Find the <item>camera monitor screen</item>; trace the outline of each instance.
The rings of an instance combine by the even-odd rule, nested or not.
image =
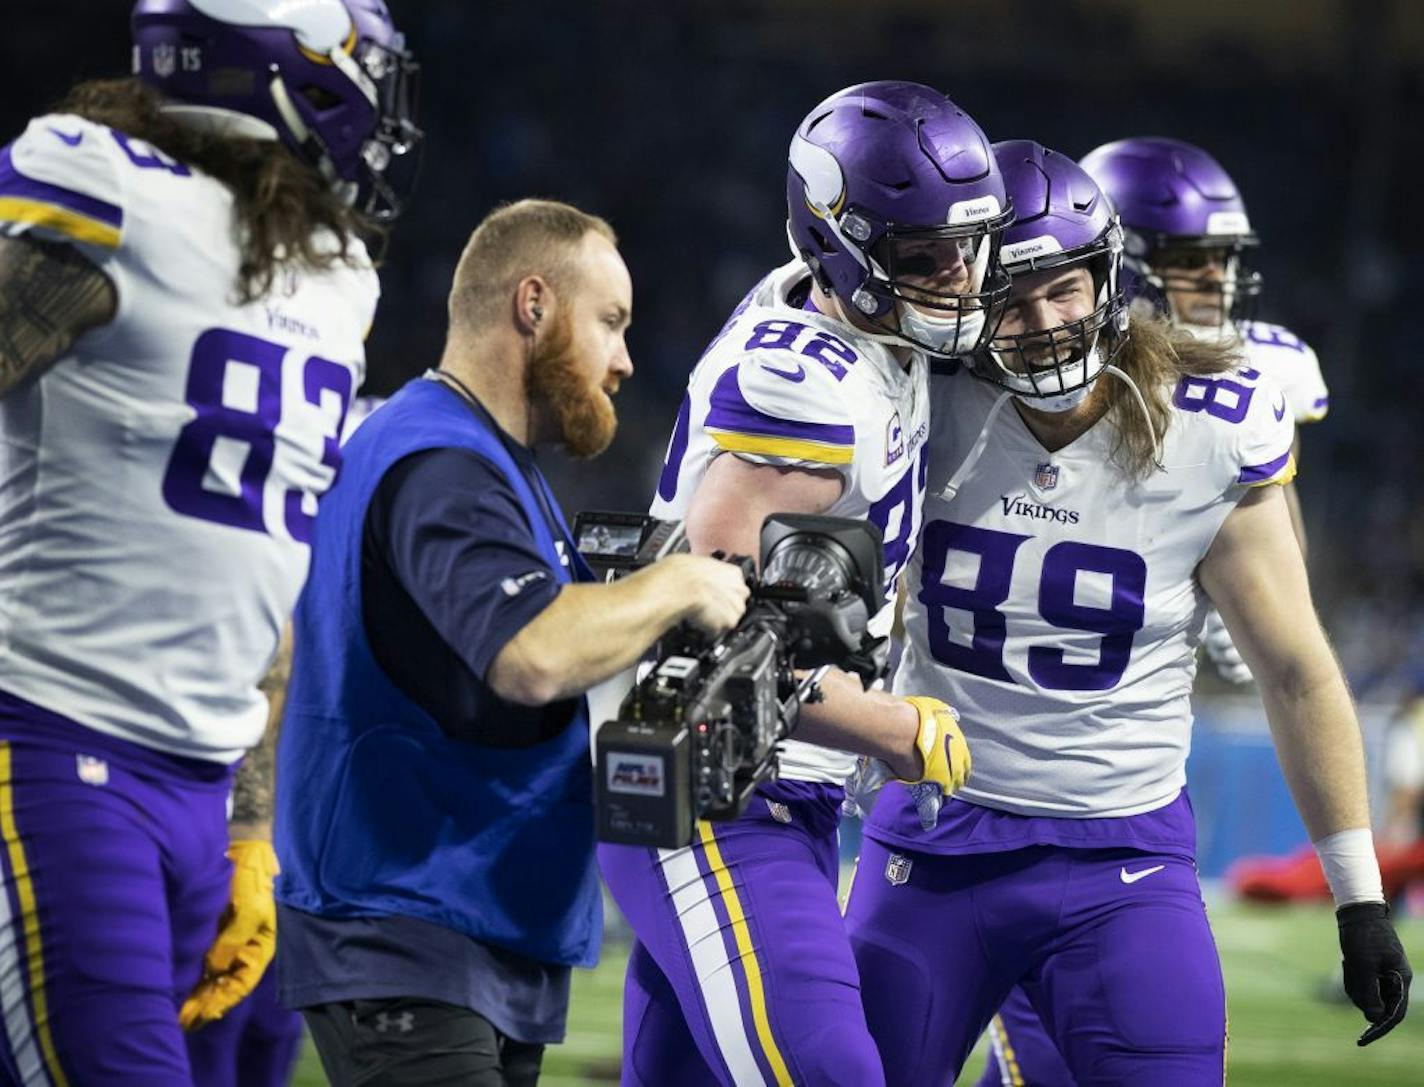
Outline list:
[[[632,558],[637,555],[642,536],[643,528],[641,524],[615,524],[594,523],[583,525],[577,542],[578,550],[585,554]]]

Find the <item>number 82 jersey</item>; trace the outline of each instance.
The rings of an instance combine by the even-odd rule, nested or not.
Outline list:
[[[661,518],[683,519],[710,462],[725,452],[759,464],[836,471],[843,477],[843,492],[825,514],[873,521],[883,532],[887,604],[872,626],[878,634],[888,634],[898,578],[916,544],[925,477],[922,452],[929,430],[927,368],[923,356],[915,354],[906,370],[886,347],[839,321],[788,300],[804,294],[809,280],[804,266],[795,261],[769,274],[742,302],[694,369],[671,437],[652,513]],[[854,766],[854,756],[792,740],[784,745],[780,776],[841,784]]]
[[[49,370],[0,399],[0,688],[90,727],[165,752],[229,763],[260,738],[267,708],[256,684],[267,667],[305,576],[316,501],[334,479],[342,419],[364,372],[363,337],[374,313],[378,284],[360,241],[351,242],[350,258],[319,271],[283,268],[266,299],[240,304],[231,193],[223,185],[134,138],[70,114],[39,117],[0,154],[0,233],[76,247],[114,283],[119,305],[113,322],[84,334]]]

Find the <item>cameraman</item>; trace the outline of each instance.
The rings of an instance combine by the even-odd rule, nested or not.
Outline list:
[[[584,458],[605,450],[617,425],[611,397],[632,368],[623,338],[631,316],[631,282],[607,223],[558,202],[525,201],[494,211],[474,232],[461,258],[449,299],[450,332],[439,368],[406,385],[344,446],[341,476],[317,515],[312,572],[295,617],[296,656],[279,750],[277,821],[280,983],[283,1002],[302,1009],[331,1082],[535,1084],[545,1044],[563,1039],[571,967],[595,962],[601,935],[600,893],[595,868],[586,688],[632,664],[656,637],[682,619],[719,634],[742,616],[748,592],[736,567],[704,557],[677,555],[613,585],[592,585],[534,457],[533,446],[551,441]]]

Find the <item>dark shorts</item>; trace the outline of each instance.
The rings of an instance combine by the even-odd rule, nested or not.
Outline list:
[[[534,1087],[538,1080],[544,1046],[507,1039],[487,1019],[466,1008],[422,999],[390,998],[314,1005],[302,1011],[332,1087],[427,1087],[457,1083],[467,1087]]]

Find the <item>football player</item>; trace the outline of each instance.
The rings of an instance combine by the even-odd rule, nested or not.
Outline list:
[[[1011,214],[988,142],[977,125],[943,95],[919,84],[877,81],[845,89],[816,106],[793,135],[788,176],[789,233],[796,260],[773,271],[745,297],[694,369],[670,441],[652,513],[685,520],[693,549],[755,555],[763,517],[779,510],[867,518],[881,528],[890,598],[916,541],[926,464],[928,358],[963,355],[980,343],[999,313],[1008,285],[996,262],[999,240]],[[835,747],[881,754],[901,779],[928,779],[923,816],[932,822],[939,799],[962,781],[969,762],[949,708],[935,699],[898,699],[832,672],[824,703],[803,709],[797,739],[786,742],[777,782],[760,787],[743,816],[731,825],[700,823],[695,843],[678,851],[602,846],[599,863],[636,935],[625,986],[624,1084],[879,1084],[885,1081],[861,1011],[859,987],[837,903],[837,829],[844,782],[856,760]],[[899,738],[918,734],[923,763]],[[887,605],[879,633],[887,633],[892,611]]]
[[[925,834],[908,790],[891,784],[871,815],[846,920],[864,991],[866,1015],[891,1083],[952,1080],[1011,987],[1021,984],[1079,1082],[1221,1084],[1226,1014],[1221,976],[1193,862],[1196,830],[1183,784],[1196,647],[1208,603],[1216,603],[1259,680],[1285,774],[1324,863],[1338,907],[1348,991],[1370,1021],[1363,1043],[1383,1035],[1403,1018],[1411,971],[1388,918],[1370,838],[1360,735],[1349,695],[1312,608],[1303,563],[1280,486],[1293,475],[1293,425],[1280,390],[1249,365],[1235,365],[1231,343],[1195,337],[1143,316],[1128,318],[1119,280],[1122,235],[1106,199],[1082,167],[1027,140],[994,145],[1016,215],[1003,249],[1014,282],[1005,316],[989,346],[964,370],[934,382],[925,523],[907,578],[907,646],[894,689],[953,692],[975,757],[975,776]]]
[[[1159,138],[1129,138],[1101,146],[1080,161],[1119,213],[1124,230],[1124,290],[1142,300],[1142,307],[1161,311],[1179,328],[1196,336],[1229,341],[1253,369],[1273,380],[1285,392],[1287,408],[1298,426],[1322,420],[1329,408],[1328,394],[1314,350],[1285,328],[1250,319],[1262,290],[1262,277],[1250,268],[1250,254],[1258,242],[1237,187],[1221,166],[1206,152],[1180,140]],[[1012,1066],[1022,1081],[1037,1087],[1064,1087],[1074,1082],[1024,994],[1016,989],[989,1027],[993,1055],[980,1086],[997,1084]],[[1202,642],[1218,673],[1233,683],[1248,683],[1252,676],[1215,609],[1207,612]],[[1307,543],[1294,482],[1283,484],[1282,493],[1303,552]],[[1292,455],[1299,456],[1298,433]]]
[[[306,572],[313,512],[336,469],[342,418],[364,371],[363,341],[379,292],[362,233],[398,210],[401,194],[388,170],[419,138],[409,113],[413,63],[381,0],[139,0],[132,14],[134,78],[81,84],[0,152],[0,795],[1,960],[6,964],[0,1079],[19,1084],[189,1084],[192,1075],[180,1023],[195,1027],[219,1017],[255,986],[273,950],[269,783],[258,774],[238,787],[231,835],[225,814],[236,761],[262,737],[268,709],[259,687]]]
[[[1231,339],[1250,366],[1272,379],[1286,394],[1287,406],[1298,425],[1317,422],[1328,413],[1329,395],[1314,350],[1288,329],[1252,319],[1262,290],[1262,276],[1250,267],[1250,254],[1258,243],[1237,187],[1223,168],[1206,152],[1184,141],[1162,138],[1130,138],[1102,145],[1080,161],[1118,211],[1125,231],[1125,266],[1146,299],[1152,299],[1178,327],[1198,335]],[[1219,674],[1233,683],[1249,683],[1251,675],[1215,610],[1208,613],[1203,643]],[[1307,543],[1294,483],[1284,486],[1283,494],[1303,551]],[[1292,452],[1299,461],[1299,436]]]

